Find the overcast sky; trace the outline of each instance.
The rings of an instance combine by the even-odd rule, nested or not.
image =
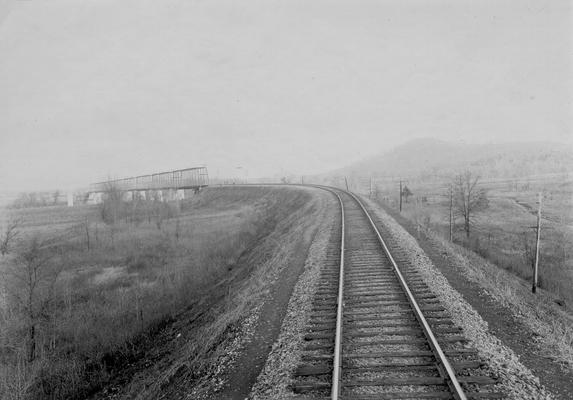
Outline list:
[[[0,0],[0,188],[12,190],[81,187],[109,175],[120,177],[207,164],[211,176],[245,174],[251,177],[287,172],[305,174],[326,171],[385,150],[413,138],[429,136],[454,141],[479,142],[549,140],[571,144],[573,115],[572,42],[572,12],[570,0],[419,0],[243,0],[36,0],[22,1]]]

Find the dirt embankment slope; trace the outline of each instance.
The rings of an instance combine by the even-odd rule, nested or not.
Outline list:
[[[264,202],[273,207],[274,214],[268,231],[229,268],[229,273],[216,285],[206,292],[200,301],[175,316],[172,321],[153,334],[142,348],[136,360],[125,368],[116,372],[109,385],[92,398],[97,399],[214,399],[243,398],[247,397],[279,332],[293,288],[304,267],[307,254],[327,210],[328,194],[313,188],[279,187],[266,189]],[[226,208],[233,196],[249,196],[249,192],[258,189],[237,187],[218,192],[213,191],[207,200]]]

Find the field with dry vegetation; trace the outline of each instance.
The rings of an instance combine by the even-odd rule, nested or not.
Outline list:
[[[535,259],[535,245],[538,202],[538,194],[542,193],[541,239],[539,261],[539,287],[553,294],[557,302],[567,307],[573,306],[573,256],[570,245],[573,241],[573,181],[565,174],[555,174],[542,177],[500,180],[495,181],[482,179],[478,184],[487,196],[487,207],[472,215],[471,233],[468,238],[463,229],[463,219],[453,216],[453,241],[478,254],[494,264],[526,280],[531,281]],[[430,229],[445,239],[449,239],[449,187],[447,181],[418,181],[412,180],[406,184],[413,194],[407,199],[403,198],[401,214],[418,225],[422,229]],[[395,209],[400,206],[395,185],[381,185],[378,189],[377,197],[379,201]]]
[[[118,369],[133,362],[156,333],[176,319],[178,315],[212,299],[225,300],[209,310],[202,336],[186,346],[187,360],[197,360],[193,373],[196,377],[214,368],[206,354],[216,352],[217,345],[230,338],[240,319],[245,317],[249,297],[231,298],[231,280],[247,276],[256,263],[251,259],[253,251],[269,236],[275,237],[273,246],[280,246],[278,232],[284,232],[313,210],[308,192],[284,188],[210,188],[188,199],[169,203],[146,201],[105,203],[101,206],[53,207],[14,210],[2,219],[3,230],[15,222],[14,236],[1,259],[2,282],[0,304],[0,399],[50,398],[54,399],[85,398],[105,385]]]

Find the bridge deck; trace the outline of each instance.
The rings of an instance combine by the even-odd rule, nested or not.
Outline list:
[[[112,189],[118,189],[124,191],[160,190],[171,189],[197,189],[208,185],[208,175],[206,167],[190,168],[160,173],[100,182],[90,185],[90,192],[106,192]]]

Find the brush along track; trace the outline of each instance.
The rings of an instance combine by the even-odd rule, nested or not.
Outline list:
[[[456,327],[436,298],[417,273],[415,266],[404,261],[399,244],[393,243],[391,249],[382,239],[385,230],[376,229],[367,212],[356,197],[344,191],[328,189],[339,197],[341,219],[327,253],[327,260],[322,270],[305,339],[306,343],[301,363],[295,374],[294,392],[318,398],[347,399],[452,399],[503,398],[500,394],[491,391],[492,378],[480,374],[481,363],[475,350],[469,348],[460,328]],[[342,308],[337,306],[342,298]]]

